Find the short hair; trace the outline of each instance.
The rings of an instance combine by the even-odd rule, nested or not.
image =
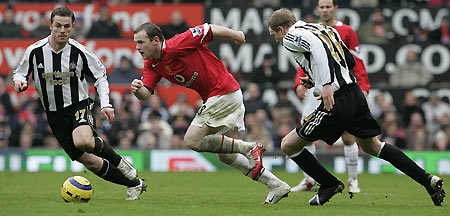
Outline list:
[[[72,22],[73,24],[75,20],[75,16],[73,12],[68,8],[64,6],[63,7],[59,7],[53,10],[51,14],[51,23],[53,23],[53,20],[54,16],[70,17],[72,18]]]
[[[332,0],[332,2],[333,6],[337,6],[337,0]],[[320,0],[317,0],[317,4],[318,4]]]
[[[147,35],[151,42],[154,36],[157,36],[163,40],[165,39],[161,29],[159,26],[150,22],[148,22],[139,26],[134,32],[134,34],[136,34],[141,31],[145,31]]]
[[[274,31],[278,32],[278,26],[281,26],[286,28],[291,26],[296,23],[296,18],[292,13],[292,12],[287,9],[283,8],[282,8],[273,12],[268,21],[268,27],[269,27]]]

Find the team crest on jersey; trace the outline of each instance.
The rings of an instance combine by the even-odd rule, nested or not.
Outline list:
[[[200,36],[201,36],[202,32],[202,29],[198,27],[194,27],[196,28],[190,28],[191,33],[192,31],[193,37]]]
[[[74,71],[76,68],[76,63],[72,62],[69,64],[69,69],[70,71]]]

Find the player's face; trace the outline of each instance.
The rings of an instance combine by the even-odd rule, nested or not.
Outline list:
[[[336,11],[337,11],[337,6],[333,5],[333,0],[320,0],[318,1],[317,10],[320,16],[321,21],[324,22],[328,22],[334,19]]]
[[[156,35],[151,42],[145,31],[141,31],[135,34],[134,35],[134,41],[136,44],[136,49],[141,55],[144,60],[146,60],[150,58],[159,58],[159,57],[161,53],[161,47],[159,38]]]
[[[53,17],[53,22],[50,27],[51,31],[51,36],[53,40],[60,44],[64,44],[68,42],[68,41],[71,36],[73,28],[72,18],[68,16],[59,16],[57,15]]]
[[[267,29],[269,30],[269,34],[272,36],[273,36],[277,43],[282,44],[283,40],[283,36],[284,37],[286,33],[282,27],[278,27],[282,29],[280,29],[277,31],[272,30],[272,28],[270,27]]]

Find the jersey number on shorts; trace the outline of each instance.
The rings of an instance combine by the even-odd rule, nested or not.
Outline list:
[[[79,121],[80,119],[84,119],[84,116],[86,112],[86,109],[82,109],[75,112],[75,117],[76,121]]]

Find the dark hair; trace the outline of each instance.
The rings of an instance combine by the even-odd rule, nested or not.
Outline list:
[[[74,23],[75,19],[74,13],[68,8],[66,7],[59,7],[55,9],[54,9],[51,14],[51,23],[53,23],[53,19],[55,15],[56,16],[71,17],[72,19],[72,23]]]
[[[157,36],[162,39],[160,40],[162,41],[165,39],[162,32],[161,28],[153,23],[148,22],[139,26],[134,32],[134,34],[136,34],[141,31],[145,31],[150,41],[152,41],[154,36]]]
[[[332,0],[333,5],[336,6],[337,6],[337,0]],[[317,0],[317,4],[318,4],[320,0]]]
[[[278,26],[281,26],[285,28],[289,27],[296,23],[296,19],[292,12],[287,9],[283,8],[282,8],[273,12],[271,16],[269,17],[268,26],[269,27],[274,31],[278,32]]]

